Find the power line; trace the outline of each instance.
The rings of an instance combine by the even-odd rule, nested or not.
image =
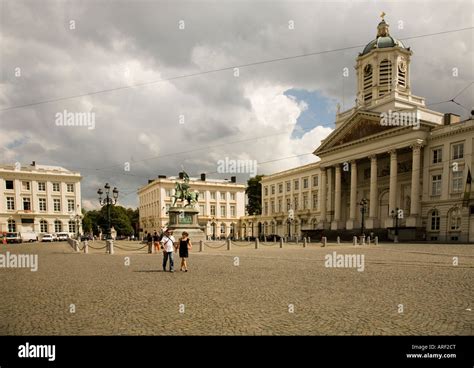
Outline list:
[[[151,81],[101,90],[63,97],[54,98],[20,105],[12,106],[6,108],[0,109],[0,112],[50,103],[73,99],[121,90],[146,86],[163,82],[187,78],[224,71],[265,64],[290,60],[312,56],[349,50],[363,47],[366,45],[356,45],[354,46],[350,46],[302,54],[278,58],[264,60],[248,63],[225,67],[192,73]],[[458,32],[474,29],[474,27],[465,27],[467,28],[462,28],[438,32],[402,38],[401,40],[408,40]]]

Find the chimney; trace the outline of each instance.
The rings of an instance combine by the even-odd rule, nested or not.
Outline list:
[[[184,177],[184,173],[183,172],[179,172],[179,179],[183,179]]]
[[[236,176],[231,176],[231,181],[232,183],[236,183]]]
[[[36,161],[32,161],[31,166],[35,167],[36,165]]]
[[[206,181],[206,174],[205,173],[201,173],[201,181]]]
[[[445,113],[444,116],[444,125],[450,125],[455,124],[460,122],[460,116],[456,114],[450,113]]]

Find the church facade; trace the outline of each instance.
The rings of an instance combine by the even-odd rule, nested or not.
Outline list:
[[[473,164],[474,120],[472,116],[464,121],[454,114],[444,114],[427,108],[424,98],[413,95],[410,80],[410,60],[413,52],[401,42],[390,35],[388,24],[383,19],[378,25],[376,38],[366,46],[356,59],[357,90],[355,107],[336,114],[335,129],[313,153],[320,158],[318,162],[267,176],[262,179],[262,214],[258,216],[247,216],[241,219],[241,236],[251,236],[276,234],[282,236],[301,236],[305,230],[316,229],[337,232],[349,232],[364,228],[366,232],[379,231],[399,235],[401,240],[424,240],[434,242],[474,242],[474,195],[470,183],[470,170]]]

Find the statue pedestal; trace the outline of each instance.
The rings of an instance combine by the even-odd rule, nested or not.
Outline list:
[[[168,228],[173,230],[175,233],[174,235],[177,241],[181,236],[182,232],[185,231],[189,234],[189,238],[193,244],[197,245],[200,240],[205,240],[205,234],[199,225],[198,220],[198,216],[199,210],[193,207],[171,207],[168,212],[169,218]]]

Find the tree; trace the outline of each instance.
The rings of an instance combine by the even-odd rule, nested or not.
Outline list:
[[[254,177],[249,179],[247,183],[246,193],[248,198],[248,204],[246,208],[249,215],[254,215],[252,214],[260,215],[262,207],[261,206],[261,199],[262,195],[261,182],[263,175],[257,175]]]
[[[139,221],[138,209],[134,210],[130,208],[127,209],[121,206],[111,206],[110,209],[111,224],[117,232],[118,237],[119,235],[129,236],[137,233],[136,231]],[[107,206],[103,206],[100,210],[84,211],[83,226],[84,232],[92,232],[97,236],[99,233],[99,227],[103,233],[106,233],[108,227]]]

